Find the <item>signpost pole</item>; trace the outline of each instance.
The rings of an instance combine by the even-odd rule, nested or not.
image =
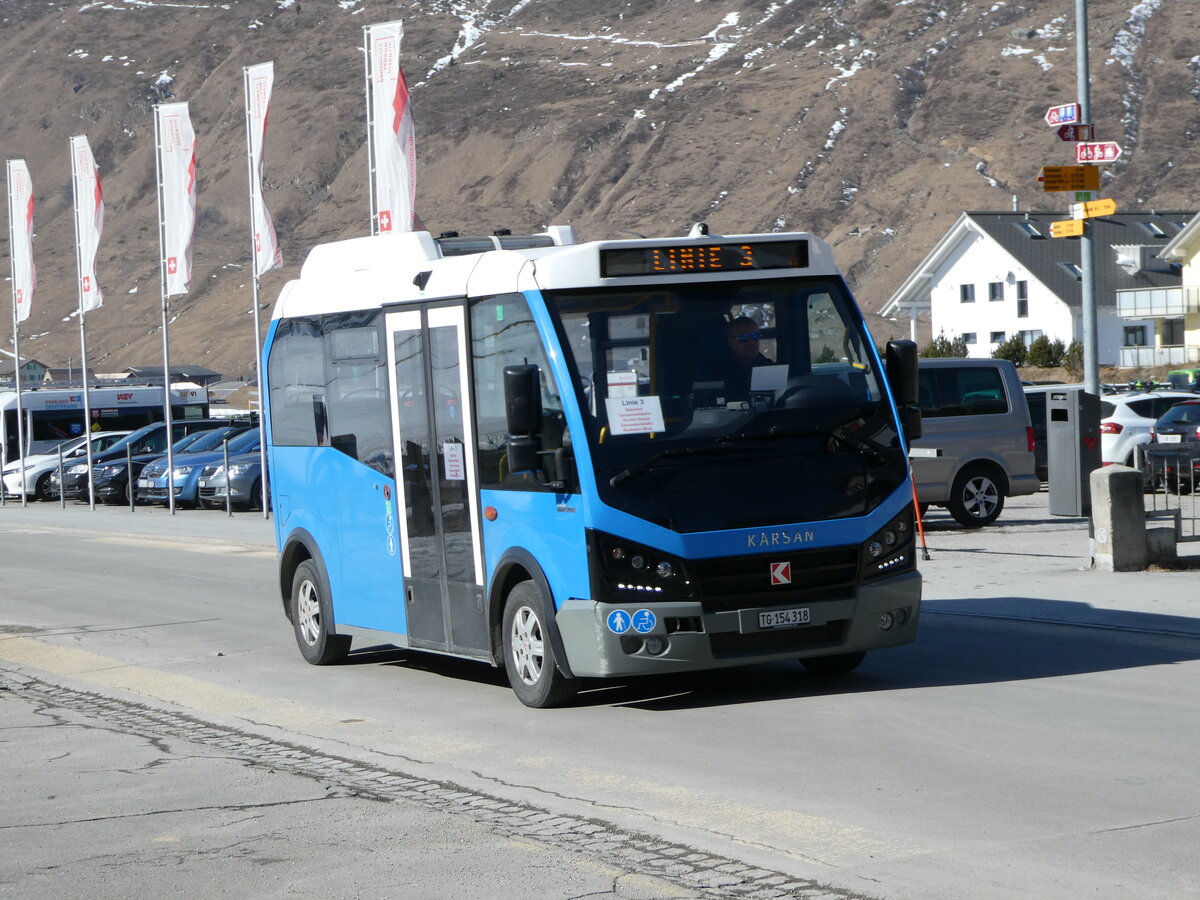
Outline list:
[[[1083,232],[1079,240],[1081,280],[1082,333],[1085,391],[1099,397],[1100,389],[1098,354],[1098,335],[1094,272],[1094,251],[1090,228],[1087,219],[1083,219]],[[1089,123],[1093,121],[1090,110],[1090,87],[1087,26],[1087,0],[1076,0],[1077,101],[1080,108],[1080,122]]]

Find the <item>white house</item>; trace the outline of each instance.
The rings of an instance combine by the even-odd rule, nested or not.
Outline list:
[[[948,338],[964,337],[971,357],[989,357],[998,345],[1017,333],[1027,345],[1041,335],[1068,343],[1082,337],[1082,295],[1079,238],[1050,238],[1050,223],[1067,217],[1059,212],[964,212],[880,311],[883,316],[930,314],[934,336],[943,332]],[[1122,349],[1155,334],[1152,318],[1134,319],[1117,314],[1117,290],[1169,288],[1180,284],[1179,266],[1157,258],[1157,253],[1186,226],[1193,213],[1151,211],[1088,219],[1094,254],[1094,295],[1096,300],[1098,360],[1101,365],[1121,365]]]
[[[1150,317],[1153,323],[1139,344],[1123,347],[1122,352],[1122,365],[1167,365],[1190,367],[1200,366],[1200,213],[1189,221],[1158,253],[1160,259],[1181,265],[1182,285],[1172,287],[1120,290],[1117,295],[1118,313],[1129,320],[1141,320]]]

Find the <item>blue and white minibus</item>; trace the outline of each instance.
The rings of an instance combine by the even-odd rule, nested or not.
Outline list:
[[[537,708],[567,701],[582,679],[619,678],[791,659],[820,674],[850,671],[868,651],[912,642],[919,616],[921,578],[915,567],[913,494],[905,438],[918,433],[915,344],[901,340],[887,345],[887,371],[826,243],[807,233],[713,236],[701,222],[686,238],[578,242],[571,227],[554,226],[537,235],[382,234],[315,247],[277,301],[264,349],[269,471],[279,555],[279,590],[303,657],[317,666],[342,661],[352,647],[388,645],[472,658],[503,667],[520,701]]]

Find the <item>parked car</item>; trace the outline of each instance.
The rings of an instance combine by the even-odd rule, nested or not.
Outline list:
[[[918,451],[911,460],[919,503],[945,506],[957,522],[973,529],[992,523],[1002,511],[1006,497],[1035,493],[1040,487],[1034,459],[1034,434],[1027,403],[1015,366],[1006,360],[986,359],[935,358],[919,360],[918,403],[922,416],[923,437],[911,443]],[[921,449],[937,455],[920,455]]]
[[[168,462],[165,456],[151,461],[145,466],[137,480],[138,499],[143,502],[158,503],[169,506],[169,490],[173,486],[176,506],[195,506],[198,500],[198,482],[204,466],[224,460],[224,450],[221,446],[225,439],[229,439],[229,452],[231,456],[258,451],[260,444],[260,434],[257,428],[246,426],[231,434],[225,433],[216,435],[216,440],[211,439],[200,442],[206,446],[180,454],[173,459],[174,467],[172,479],[168,480]]]
[[[252,510],[261,508],[262,482],[261,454],[257,451],[230,458],[227,472],[223,461],[205,466],[201,472],[198,482],[199,501],[206,509],[225,509],[227,497],[232,508]],[[271,500],[268,493],[268,508]]]
[[[1146,391],[1103,395],[1100,402],[1101,459],[1103,465],[1118,465],[1135,466],[1136,447],[1150,441],[1150,430],[1160,416],[1177,403],[1197,397],[1194,393],[1178,391]]]
[[[63,443],[51,453],[31,455],[5,466],[3,472],[3,490],[6,497],[20,498],[22,488],[22,470],[24,470],[24,483],[26,496],[31,499],[50,500],[57,496],[57,492],[52,496],[50,492],[50,476],[57,473],[60,449],[64,468],[74,465],[81,459],[86,460],[89,439],[94,455],[106,449],[128,434],[128,431],[92,432],[89,438],[80,437]]]
[[[1162,478],[1169,491],[1180,493],[1191,493],[1200,477],[1200,399],[1192,399],[1178,403],[1165,412],[1155,423],[1151,430],[1151,440],[1147,467],[1152,478]]]
[[[90,474],[86,462],[76,464],[64,472],[62,486],[58,485],[55,471],[51,478],[49,490],[57,497],[60,488],[66,497],[87,500],[89,474],[93,481],[95,497],[107,503],[129,502],[129,478],[126,468],[127,455],[133,456],[134,478],[144,465],[164,452],[167,445],[166,423],[160,422],[145,426],[127,435],[98,455],[93,455],[93,467]],[[172,435],[176,441],[200,431],[205,431],[228,425],[229,419],[179,419],[172,422]]]

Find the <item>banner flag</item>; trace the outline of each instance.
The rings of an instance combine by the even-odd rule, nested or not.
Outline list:
[[[8,180],[10,234],[12,238],[10,247],[11,257],[13,293],[16,322],[23,322],[29,317],[36,286],[36,270],[33,258],[33,224],[34,200],[29,172],[24,159],[8,160],[7,172]]]
[[[163,234],[162,252],[166,275],[166,296],[187,293],[191,281],[193,238],[196,215],[195,136],[190,120],[187,102],[159,104],[155,109],[157,120],[159,166],[161,179],[160,192],[162,202]]]
[[[370,139],[374,164],[374,198],[376,207],[373,211],[375,233],[413,230],[415,225],[415,135],[408,88],[399,60],[400,43],[403,37],[402,21],[368,27]]]
[[[102,305],[103,297],[96,275],[96,256],[104,222],[104,206],[100,180],[88,139],[84,136],[71,137],[72,169],[74,188],[79,284],[80,309],[84,312],[98,308]]]
[[[254,244],[254,274],[258,276],[271,269],[282,265],[283,259],[273,222],[262,195],[262,171],[265,136],[268,122],[268,111],[273,83],[273,61],[246,68],[246,108],[250,165],[251,221]]]

